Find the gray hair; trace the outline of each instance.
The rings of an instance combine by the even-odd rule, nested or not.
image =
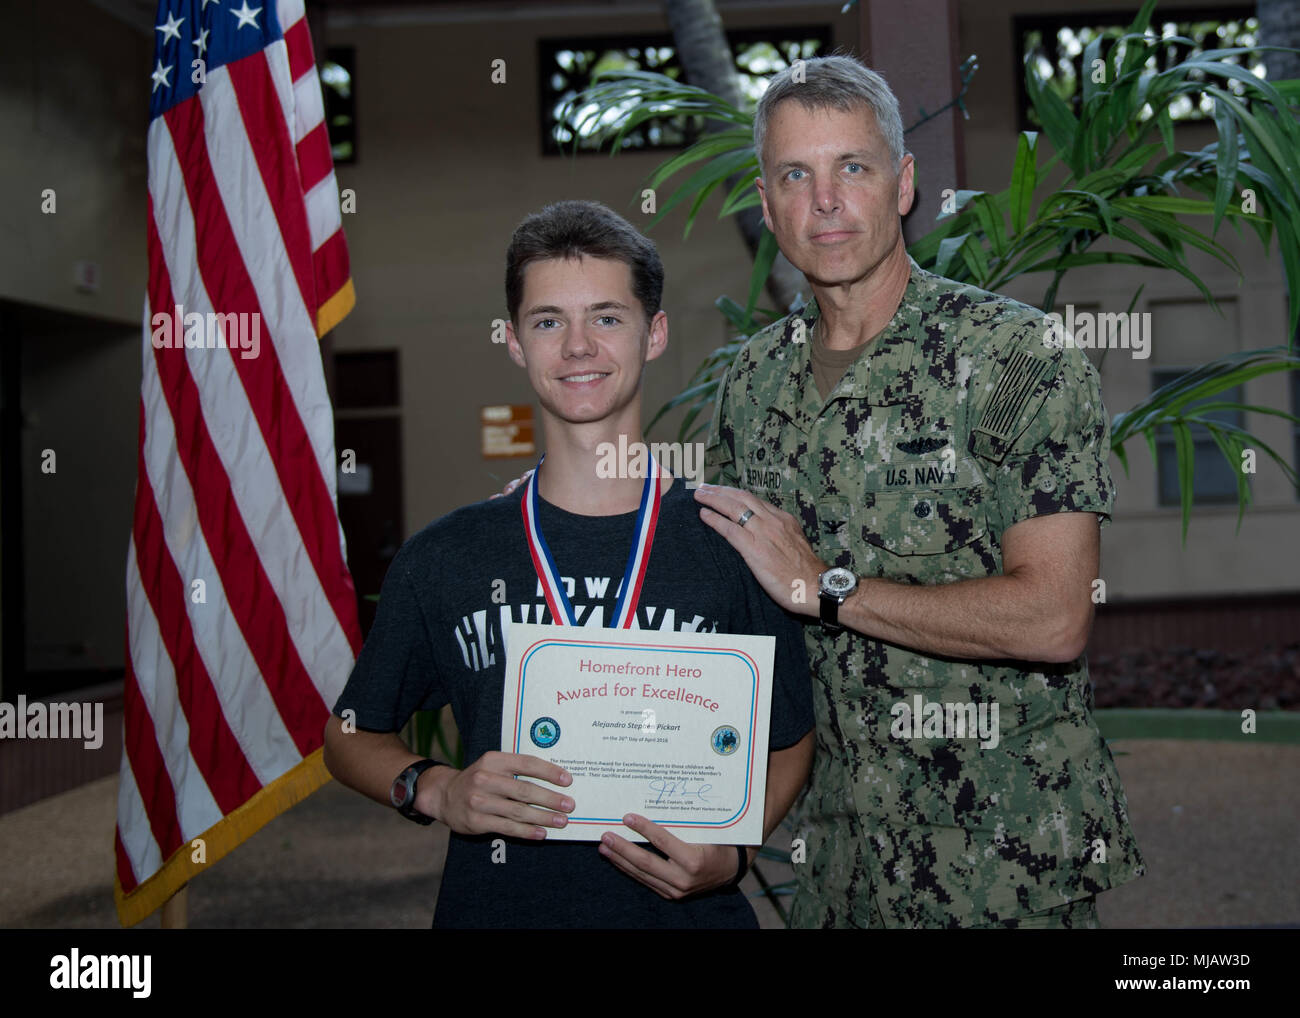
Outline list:
[[[844,56],[831,56],[799,61],[774,76],[757,104],[753,128],[754,142],[762,176],[767,176],[763,164],[763,146],[769,120],[775,108],[785,100],[795,99],[808,109],[834,108],[843,112],[851,112],[864,104],[872,111],[890,151],[895,172],[899,169],[904,152],[903,133],[898,101],[884,78],[855,59]]]

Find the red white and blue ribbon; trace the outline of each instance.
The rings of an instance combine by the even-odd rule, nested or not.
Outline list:
[[[653,456],[649,454],[647,475],[636,518],[635,535],[609,628],[630,628],[635,616],[653,542],[661,498],[658,466]],[[576,613],[567,595],[556,564],[541,532],[537,508],[537,479],[544,459],[544,455],[528,482],[521,506],[525,530],[533,563],[555,625],[578,626]]]

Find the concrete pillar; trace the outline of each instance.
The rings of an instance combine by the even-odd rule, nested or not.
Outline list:
[[[859,0],[858,57],[887,80],[899,100],[904,130],[921,120],[921,109],[931,113],[952,100],[960,89],[959,65],[966,55],[959,52],[957,0],[910,0],[903,6],[895,0]],[[917,200],[903,227],[908,243],[933,229],[945,188],[962,188],[965,174],[962,113],[954,107],[905,135],[905,147],[916,159]]]

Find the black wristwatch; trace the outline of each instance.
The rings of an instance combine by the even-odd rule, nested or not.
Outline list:
[[[390,800],[401,815],[419,824],[430,825],[435,819],[417,811],[414,806],[418,778],[425,770],[440,765],[439,761],[426,758],[415,762],[402,771],[394,781],[390,791]]]
[[[855,574],[849,570],[841,567],[836,567],[820,574],[819,581],[820,619],[823,629],[829,632],[840,632],[845,628],[838,623],[838,608],[858,586],[858,580]]]

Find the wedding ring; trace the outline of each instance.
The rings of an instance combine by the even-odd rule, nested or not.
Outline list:
[[[754,511],[751,509],[746,509],[736,521],[742,527],[748,522],[750,518],[754,516]]]

